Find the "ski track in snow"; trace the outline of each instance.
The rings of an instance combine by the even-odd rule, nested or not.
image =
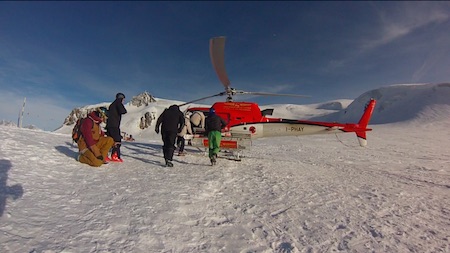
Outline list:
[[[144,142],[124,143],[122,151],[125,162],[94,168],[79,163],[75,160],[77,149],[70,143],[68,135],[4,127],[0,127],[0,157],[2,170],[8,170],[5,188],[18,184],[23,187],[23,196],[16,199],[8,197],[3,215],[0,219],[0,252],[430,252],[450,252],[450,146],[442,144],[450,135],[446,128],[438,133],[414,126],[376,125],[368,135],[369,147],[359,148],[354,134],[326,135],[286,138],[271,138],[254,141],[252,149],[245,152],[242,162],[219,159],[217,166],[210,166],[208,158],[200,151],[187,147],[188,156],[174,158],[174,168],[162,167],[161,142]]]

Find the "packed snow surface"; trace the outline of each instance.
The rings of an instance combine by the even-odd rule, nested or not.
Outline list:
[[[111,163],[96,169],[75,161],[77,150],[67,133],[55,133],[0,125],[0,252],[244,252],[450,252],[450,152],[449,109],[448,104],[429,105],[407,121],[370,125],[373,131],[368,133],[368,147],[360,147],[354,133],[256,139],[249,150],[244,151],[242,162],[220,159],[217,166],[211,166],[204,150],[187,147],[188,156],[174,156],[174,168],[163,167],[160,135],[144,138],[136,136],[136,142],[124,142],[122,150],[124,163]]]

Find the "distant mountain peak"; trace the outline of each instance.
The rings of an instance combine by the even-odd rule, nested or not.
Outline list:
[[[156,102],[156,99],[150,94],[146,91],[144,91],[144,92],[138,95],[133,97],[131,100],[131,105],[139,107],[145,105],[143,106],[147,106],[151,103]]]

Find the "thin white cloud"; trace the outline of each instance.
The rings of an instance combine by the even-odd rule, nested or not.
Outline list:
[[[280,84],[282,85],[276,85],[268,86],[264,87],[264,91],[260,91],[262,92],[277,93],[285,93],[285,92],[296,88],[296,86],[294,85],[284,84]]]
[[[24,40],[18,44],[13,44],[4,39],[0,41],[0,55],[5,64],[0,65],[0,73],[8,73],[6,74],[0,74],[0,81],[1,85],[15,86],[20,84],[20,86],[26,85],[29,89],[33,89],[39,92],[53,86],[59,86],[57,87],[67,86],[68,91],[74,89],[82,90],[86,92],[95,93],[104,93],[109,88],[121,85],[120,83],[113,83],[106,81],[103,75],[94,73],[89,67],[78,64],[76,59],[67,58],[65,53],[59,54],[50,48],[35,45]],[[116,70],[111,73],[116,73]]]
[[[350,65],[364,59],[367,54],[407,36],[412,36],[424,29],[436,25],[447,24],[450,20],[450,3],[446,2],[374,2],[372,5],[378,18],[374,23],[376,25],[367,26],[368,33],[362,38],[357,34],[351,39],[355,41],[354,50],[349,50],[345,57],[337,59],[330,59],[323,69],[324,73],[340,71]],[[434,52],[430,52],[424,61],[422,66],[415,73],[411,81],[418,81],[424,76],[427,71],[435,67],[441,61],[448,49],[448,36],[444,35],[437,29],[434,36],[441,36],[435,39],[434,43],[438,45]],[[412,50],[411,48],[425,43],[422,38],[416,40],[412,37],[409,43],[402,48],[397,48],[394,50]],[[384,50],[383,54],[390,54]],[[438,43],[437,40],[445,40]]]
[[[441,60],[443,56],[440,50],[435,50],[429,54],[428,55],[419,69],[416,70],[412,76],[412,81],[415,82],[422,80],[431,69]]]
[[[378,11],[379,21],[380,23],[379,32],[376,36],[376,39],[371,39],[363,45],[363,49],[372,49],[389,43],[395,40],[410,34],[420,29],[429,25],[442,23],[450,20],[450,15],[448,3],[439,4],[441,3],[417,2],[403,2],[396,6],[396,8],[386,8]]]

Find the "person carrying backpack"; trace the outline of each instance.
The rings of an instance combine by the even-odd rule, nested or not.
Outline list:
[[[175,144],[177,133],[181,132],[184,126],[185,122],[183,113],[180,110],[178,105],[171,105],[168,109],[164,110],[164,112],[158,117],[157,122],[155,128],[155,132],[158,134],[160,131],[160,125],[161,127],[161,132],[163,144],[163,151],[164,155],[165,163],[167,167],[173,167],[172,161],[175,148]]]
[[[102,112],[94,111],[89,113],[87,118],[84,119],[81,124],[81,135],[77,143],[79,151],[78,161],[82,163],[87,164],[91,166],[98,167],[108,162],[108,153],[115,141],[110,137],[105,136],[101,128],[100,124],[103,121],[101,113]]]
[[[221,130],[228,124],[222,118],[215,113],[215,109],[211,107],[208,116],[205,121],[205,133],[208,137],[209,149],[209,156],[211,164],[211,165],[215,165],[216,163],[217,155],[220,150],[221,137]]]

